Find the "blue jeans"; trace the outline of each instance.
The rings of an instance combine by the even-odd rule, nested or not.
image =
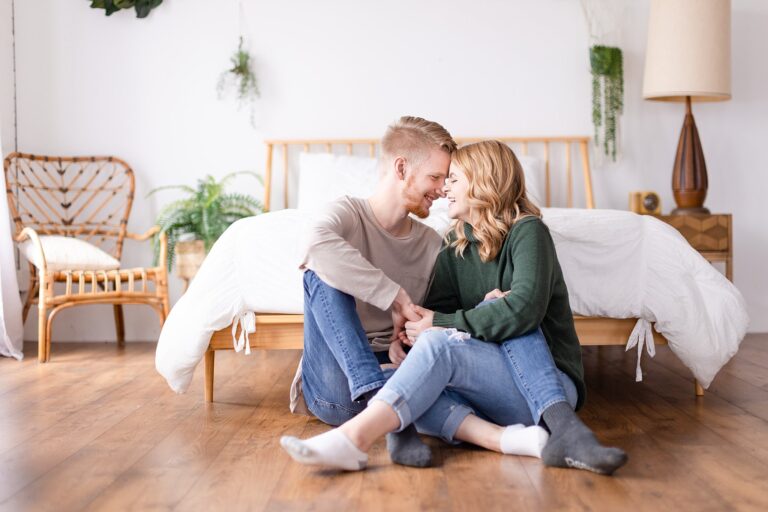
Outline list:
[[[373,399],[383,401],[394,408],[401,422],[400,431],[413,421],[420,432],[453,442],[456,430],[469,413],[499,425],[522,424],[529,425],[538,424],[542,411],[554,403],[566,401],[574,408],[577,402],[577,392],[574,384],[566,375],[556,368],[544,336],[540,329],[500,344],[470,338],[463,340],[452,330],[434,330],[423,331],[399,368]]]
[[[360,399],[365,393],[381,388],[393,371],[381,370],[380,363],[389,361],[387,353],[373,353],[356,310],[355,299],[351,296],[327,285],[312,270],[304,272],[304,351],[302,363],[302,388],[305,400],[310,411],[323,422],[333,425],[339,425],[352,418],[365,408],[366,401]]]

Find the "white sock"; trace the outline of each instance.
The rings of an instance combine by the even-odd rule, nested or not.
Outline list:
[[[333,429],[317,436],[304,440],[291,436],[283,436],[280,440],[281,445],[293,459],[300,463],[312,465],[325,465],[350,471],[357,471],[365,468],[369,457],[354,445],[344,433],[337,429]]]
[[[543,449],[547,442],[549,435],[545,429],[539,426],[533,426],[525,427],[520,423],[515,425],[507,426],[501,436],[500,443],[501,452],[505,454],[530,456],[540,458]]]

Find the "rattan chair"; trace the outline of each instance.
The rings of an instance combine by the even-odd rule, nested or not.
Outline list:
[[[81,305],[112,304],[118,345],[124,345],[123,304],[147,304],[157,311],[162,325],[169,311],[168,282],[165,264],[167,245],[165,234],[160,233],[159,266],[105,270],[74,268],[49,270],[51,260],[46,260],[40,237],[50,235],[78,238],[99,248],[120,262],[124,238],[146,242],[160,230],[155,226],[142,235],[127,233],[127,224],[133,201],[135,184],[133,172],[126,162],[114,157],[59,157],[12,153],[4,159],[7,195],[10,210],[16,230],[15,240],[20,243],[29,240],[37,259],[36,266],[30,263],[30,282],[23,312],[24,321],[33,303],[38,304],[38,360],[43,363],[50,359],[51,325],[60,310]]]

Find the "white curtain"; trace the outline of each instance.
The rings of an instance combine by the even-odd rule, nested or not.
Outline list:
[[[6,194],[5,173],[0,170],[0,192],[2,196],[0,200],[0,296],[2,300],[0,307],[0,355],[21,360],[23,356],[22,350],[23,346],[23,334],[22,311],[14,257],[14,245],[11,228],[11,223]]]

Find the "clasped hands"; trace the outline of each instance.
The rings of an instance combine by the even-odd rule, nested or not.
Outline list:
[[[420,334],[428,328],[437,329],[443,329],[443,327],[437,327],[433,326],[434,315],[433,311],[414,304],[405,290],[401,286],[392,305],[392,315],[394,330],[389,349],[389,357],[392,363],[399,366],[407,355],[403,347],[404,345],[413,346]],[[505,297],[510,291],[504,292],[498,289],[494,289],[486,294],[485,300]]]
[[[403,345],[412,346],[419,334],[424,330],[431,327],[434,315],[433,311],[426,309],[414,304],[404,289],[400,288],[392,306],[392,316],[394,329],[389,350],[389,357],[393,364],[400,365],[407,355]]]

